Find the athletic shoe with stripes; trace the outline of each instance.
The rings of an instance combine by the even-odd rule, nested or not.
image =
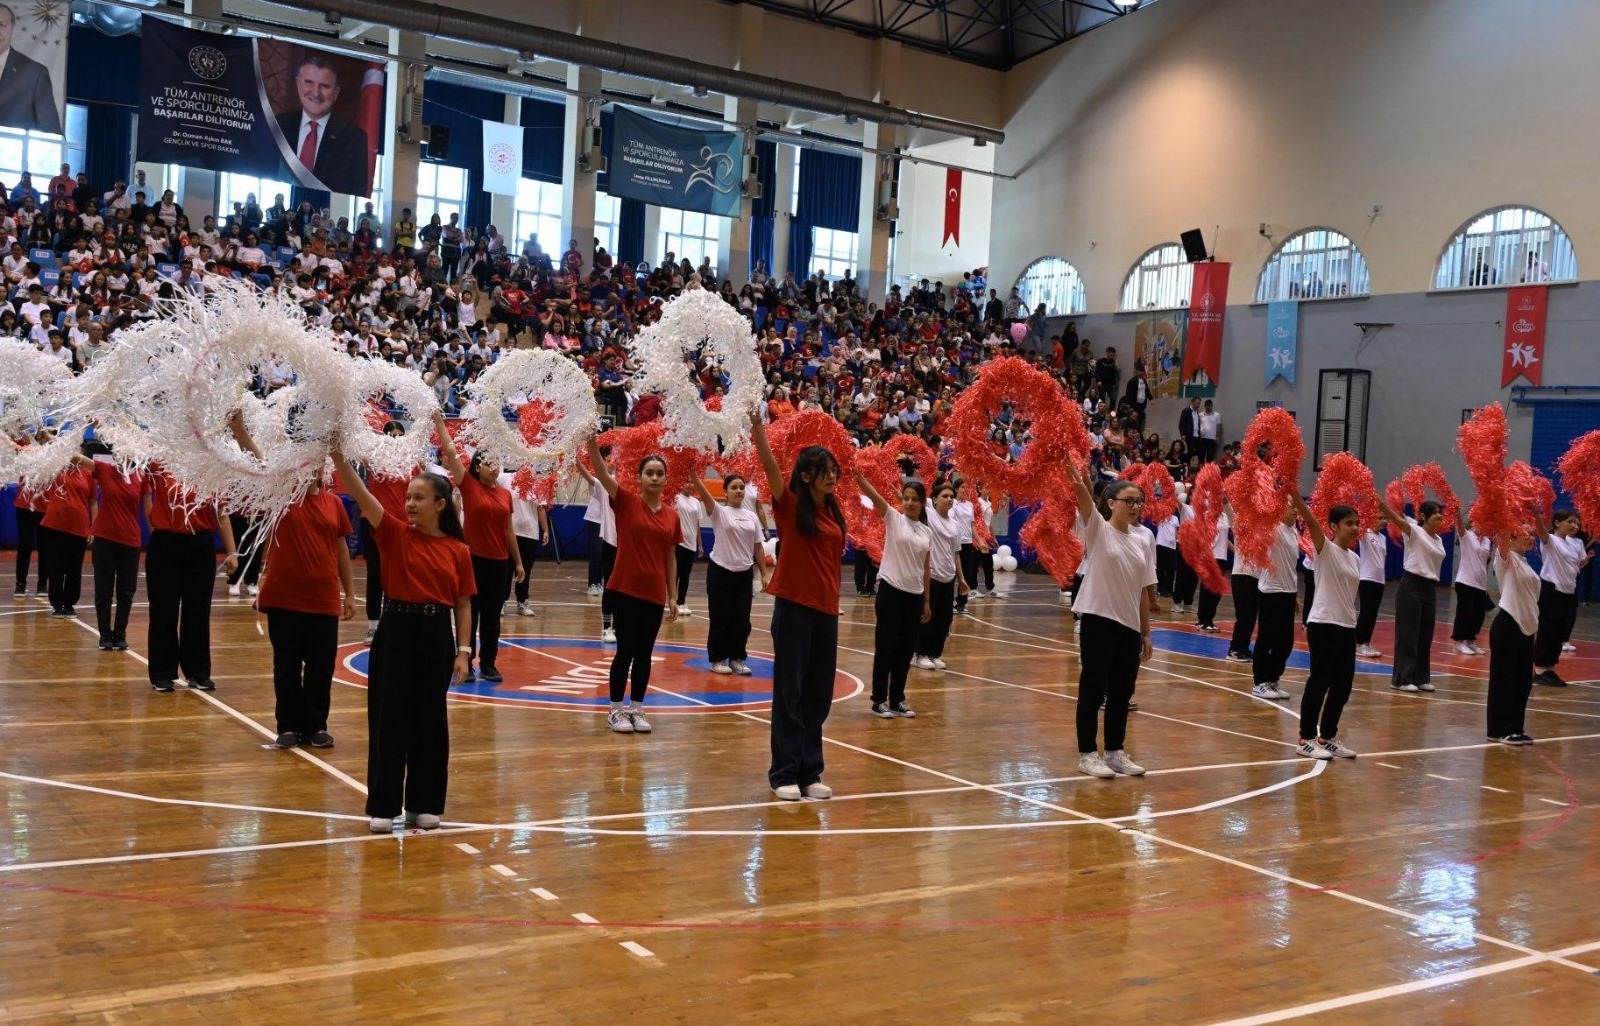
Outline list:
[[[1318,739],[1316,744],[1329,753],[1333,758],[1352,759],[1357,757],[1358,753],[1337,739]]]
[[[1296,751],[1299,755],[1316,760],[1327,760],[1333,758],[1333,754],[1316,741],[1301,739],[1296,747]]]

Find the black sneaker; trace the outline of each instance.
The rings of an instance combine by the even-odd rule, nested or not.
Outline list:
[[[895,718],[895,715],[890,709],[887,703],[880,702],[872,704],[871,709],[872,715],[879,718],[891,719]]]
[[[1213,634],[1220,633],[1219,628],[1212,624],[1202,624],[1198,626],[1200,631]]]
[[[300,737],[295,731],[285,731],[276,736],[274,743],[280,748],[286,749],[296,747],[300,742]]]
[[[1138,704],[1132,701],[1128,701],[1127,708],[1128,712],[1134,712],[1138,710]]]
[[[52,609],[50,616],[57,619],[68,619],[73,618],[75,614],[70,609],[60,608]]]
[[[216,685],[214,681],[208,678],[202,680],[190,682],[189,687],[192,689],[208,692],[216,691]]]
[[[890,708],[891,713],[895,716],[902,718],[916,718],[916,714],[904,700],[893,704]]]
[[[175,682],[169,680],[165,681],[154,681],[151,685],[154,691],[165,693],[170,693],[175,691]]]
[[[1533,676],[1532,684],[1556,687],[1564,687],[1568,686],[1566,682],[1557,675],[1555,671],[1552,669],[1539,672]]]
[[[496,683],[502,682],[504,678],[495,667],[484,667],[479,670],[477,675],[479,679],[487,682]]]
[[[335,746],[335,739],[325,730],[321,730],[312,733],[306,741],[311,747],[318,748],[330,748]]]
[[[1520,732],[1511,736],[1515,739],[1514,743],[1521,745],[1530,745],[1535,743],[1535,739],[1525,732]]]
[[[26,597],[28,593],[25,584],[16,586],[14,593],[14,597]]]
[[[99,650],[110,651],[114,649],[114,639],[108,635],[102,634],[99,638],[98,646]]]
[[[1518,740],[1519,735],[1515,733],[1499,736],[1489,736],[1488,740],[1507,745],[1516,745],[1520,743]]]
[[[118,651],[127,651],[129,647],[124,635],[118,634],[113,641],[113,650]]]

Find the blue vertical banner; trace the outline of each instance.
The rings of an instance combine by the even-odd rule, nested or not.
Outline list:
[[[1280,377],[1293,386],[1296,382],[1296,366],[1298,358],[1298,300],[1271,302],[1268,307],[1265,376],[1267,386]]]
[[[613,196],[639,200],[651,204],[729,217],[739,216],[743,179],[743,136],[738,132],[692,130],[666,124],[617,107],[614,111],[609,143],[606,192]]]

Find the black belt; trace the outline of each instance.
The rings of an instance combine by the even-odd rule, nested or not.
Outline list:
[[[385,599],[383,608],[385,613],[391,613],[429,617],[448,617],[454,610],[454,606],[432,603],[418,603],[397,601]]]

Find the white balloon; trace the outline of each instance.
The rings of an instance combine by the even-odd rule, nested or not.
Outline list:
[[[1018,568],[1018,563],[1015,557],[1007,555],[1000,560],[998,565],[1000,569],[1006,572],[1013,572]]]
[[[1001,544],[997,549],[995,554],[998,559],[1003,559],[1003,558],[1012,556],[1012,550],[1010,546]]]

